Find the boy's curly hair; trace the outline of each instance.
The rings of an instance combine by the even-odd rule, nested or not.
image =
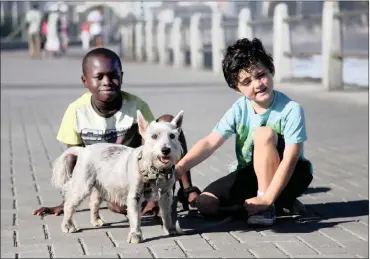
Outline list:
[[[237,89],[237,85],[238,75],[241,70],[245,70],[250,71],[256,67],[258,63],[262,63],[269,71],[273,75],[275,71],[273,60],[271,54],[267,53],[260,40],[255,38],[251,41],[246,38],[237,40],[235,44],[231,45],[227,48],[226,53],[222,62],[222,66],[224,77],[229,87],[235,90]]]

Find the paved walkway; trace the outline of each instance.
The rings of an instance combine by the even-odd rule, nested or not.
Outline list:
[[[143,231],[146,241],[138,245],[127,244],[128,222],[124,216],[111,213],[105,206],[101,211],[104,220],[112,225],[97,229],[90,227],[87,202],[83,203],[75,217],[76,224],[84,231],[71,235],[62,234],[60,227],[62,218],[53,216],[37,217],[32,215],[32,211],[41,206],[57,205],[61,200],[60,193],[49,184],[52,163],[64,148],[55,138],[63,114],[68,104],[85,91],[80,82],[82,54],[75,51],[71,57],[54,60],[28,60],[26,53],[2,53],[1,60],[1,231],[1,257],[17,258],[28,257],[50,258],[57,257],[111,258],[136,257],[234,257],[250,258],[259,257],[317,257],[368,257],[368,93],[352,91],[337,93],[326,93],[320,86],[304,82],[279,84],[275,88],[283,91],[302,104],[305,110],[309,140],[305,146],[306,156],[314,163],[315,177],[312,184],[300,200],[306,204],[312,216],[300,221],[281,218],[272,228],[250,228],[243,222],[233,222],[219,228],[192,235],[172,237],[164,237],[159,223],[152,220],[144,220]],[[155,115],[185,111],[184,128],[189,147],[210,131],[238,96],[226,86],[221,75],[215,76],[211,72],[172,68],[156,65],[132,63],[124,63],[124,89],[140,96],[149,104]],[[228,163],[234,160],[234,141],[230,140],[206,162],[193,169],[194,182],[201,188],[225,174]]]

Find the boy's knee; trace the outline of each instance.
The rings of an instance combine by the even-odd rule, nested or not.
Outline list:
[[[256,145],[260,146],[261,145],[272,144],[275,146],[277,145],[278,141],[278,137],[277,132],[272,129],[268,127],[261,127],[257,128],[254,134],[254,143],[255,147]]]
[[[175,117],[169,114],[165,114],[161,116],[157,119],[157,122],[161,121],[164,122],[171,122],[173,119]]]
[[[216,214],[219,210],[220,203],[218,199],[216,197],[206,194],[202,193],[197,199],[197,208],[201,214],[206,215],[212,215]]]

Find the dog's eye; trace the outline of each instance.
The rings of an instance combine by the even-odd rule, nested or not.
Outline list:
[[[170,135],[169,133],[169,138],[172,139],[176,138],[175,137],[175,134],[171,133]]]
[[[151,139],[157,139],[158,137],[158,135],[157,134],[153,134],[151,137],[153,138]]]

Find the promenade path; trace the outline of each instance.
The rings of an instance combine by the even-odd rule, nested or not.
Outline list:
[[[60,193],[49,184],[53,160],[66,148],[55,139],[66,106],[86,91],[80,81],[82,53],[75,49],[68,56],[59,59],[29,60],[26,52],[1,52],[1,258],[22,258],[26,257],[51,258],[63,257],[106,258],[145,257],[149,258],[174,257],[264,258],[269,257],[355,258],[368,258],[368,171],[368,92],[351,90],[329,93],[324,91],[320,85],[301,81],[278,84],[275,89],[283,91],[304,106],[306,116],[308,140],[305,146],[305,155],[312,161],[314,168],[314,179],[308,190],[300,199],[309,209],[308,216],[300,220],[280,217],[272,228],[251,228],[243,221],[236,221],[197,234],[171,237],[164,236],[158,221],[146,219],[143,223],[144,242],[137,245],[127,244],[128,222],[125,216],[112,213],[102,203],[101,215],[106,222],[111,224],[105,227],[94,229],[89,222],[88,202],[84,202],[75,215],[75,222],[82,232],[68,235],[61,232],[60,226],[62,217],[51,216],[39,217],[32,215],[32,211],[41,206],[59,205],[61,198]],[[183,126],[189,147],[211,130],[224,113],[239,96],[227,87],[221,74],[215,75],[208,71],[197,71],[186,68],[174,68],[152,64],[123,62],[124,78],[123,89],[139,96],[147,102],[156,116],[166,113],[174,114],[183,109],[185,113]],[[193,181],[199,188],[203,188],[212,181],[226,174],[228,164],[235,160],[233,137],[209,159],[192,170]]]

